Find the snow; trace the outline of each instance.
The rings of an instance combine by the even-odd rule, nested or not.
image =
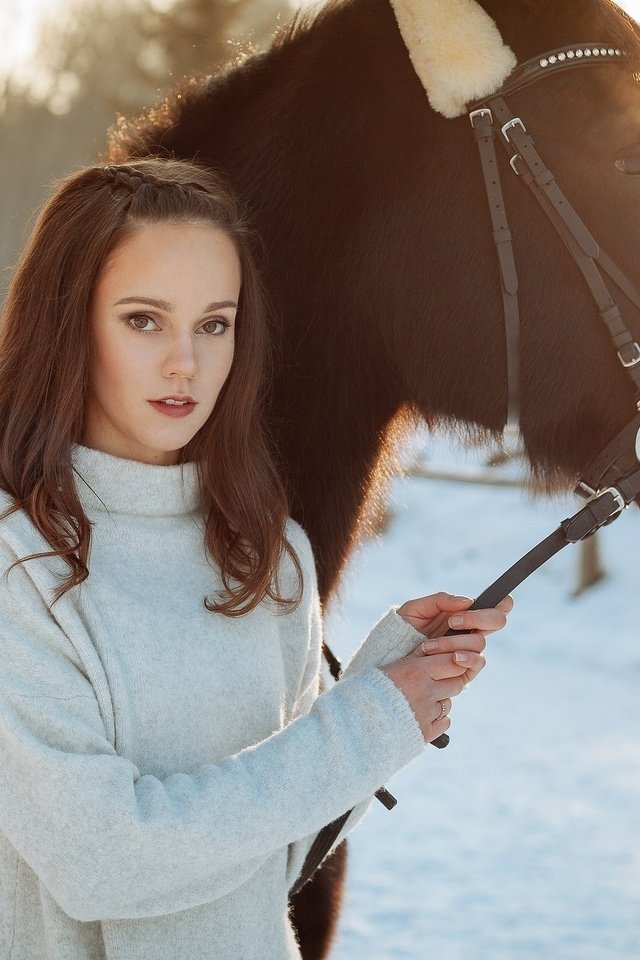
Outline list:
[[[574,599],[579,547],[570,544],[514,592],[515,606],[506,629],[487,638],[487,667],[454,703],[450,746],[441,752],[431,747],[386,784],[399,802],[391,812],[376,801],[349,839],[350,861],[346,893],[333,960],[426,960],[534,960],[627,960],[640,957],[640,705],[636,693],[640,672],[639,563],[640,511],[633,506],[597,535],[607,578]],[[326,611],[326,638],[345,663],[369,628],[390,605],[441,590],[474,597],[583,503],[572,495],[539,501],[523,490],[399,476],[392,482],[390,503],[393,519],[383,536],[363,543],[352,559],[339,596]],[[451,466],[468,462],[461,448],[418,434],[408,449],[424,463]]]

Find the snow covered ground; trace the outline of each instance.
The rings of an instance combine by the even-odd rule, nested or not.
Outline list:
[[[386,784],[399,801],[391,813],[376,802],[351,837],[348,888],[333,960],[540,960],[629,960],[640,957],[640,609],[640,511],[633,507],[597,535],[608,578],[573,600],[579,547],[570,545],[514,592],[515,606],[508,627],[488,640],[486,669],[454,703],[450,746],[443,751],[427,746],[425,753]],[[382,539],[365,542],[354,557],[337,601],[327,610],[326,633],[329,644],[345,662],[387,606],[442,589],[474,597],[581,505],[572,495],[540,502],[521,490],[410,478],[397,478],[392,485],[392,522]],[[427,463],[470,463],[462,449],[418,436],[411,450],[426,450]]]

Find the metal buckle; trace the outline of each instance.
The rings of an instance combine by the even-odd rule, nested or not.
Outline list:
[[[579,496],[585,499],[589,499],[596,494],[596,490],[589,485],[584,481],[580,480],[574,489],[574,493]]]
[[[508,121],[502,126],[501,130],[502,134],[509,144],[511,142],[506,132],[509,129],[517,125],[520,125],[524,133],[526,133],[526,128],[523,122],[519,117],[515,117]]]
[[[617,510],[611,516],[615,516],[628,506],[627,505],[620,491],[615,486],[611,486],[601,491],[598,495],[598,498],[609,492],[613,497],[617,505]]]
[[[488,108],[480,108],[470,112],[469,117],[472,127],[475,127],[474,120],[475,117],[488,115],[490,123],[493,123],[493,116],[491,110]]]
[[[521,155],[516,153],[510,158],[509,162],[511,167],[516,175],[520,176],[520,174],[516,167],[515,162],[521,159]]]
[[[635,347],[636,355],[631,361],[625,362],[622,357],[619,350],[618,352],[618,356],[622,365],[626,368],[634,367],[636,365],[640,362],[640,346],[638,342],[634,342],[633,346]]]
[[[518,420],[514,419],[507,422],[503,429],[502,444],[504,453],[510,458],[514,458],[520,456],[523,451],[523,445]]]

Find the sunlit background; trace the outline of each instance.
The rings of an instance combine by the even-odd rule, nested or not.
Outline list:
[[[27,0],[0,0],[0,163],[5,187],[0,212],[0,303],[4,298],[13,266],[26,239],[34,216],[52,181],[83,165],[96,162],[105,148],[108,131],[119,115],[136,116],[162,99],[184,76],[207,75],[229,61],[239,61],[266,47],[277,30],[301,4],[301,0]]]
[[[2,40],[0,47],[0,73],[5,74],[10,71],[22,77],[37,70],[37,66],[33,61],[40,32],[48,23],[57,22],[66,15],[70,0],[4,0],[0,6],[0,36]],[[294,8],[313,5],[316,0],[282,0],[279,6],[285,16]],[[151,5],[159,11],[168,11],[174,4],[175,0],[152,0]],[[253,4],[256,9],[260,4]]]
[[[20,0],[3,0],[0,10],[0,36],[2,40],[0,47],[0,72],[15,71],[21,74],[34,69],[33,61],[39,29],[50,20],[58,19],[64,15],[69,0]],[[640,15],[640,0],[627,0],[618,4],[637,19]],[[282,7],[284,11],[297,6],[311,4],[315,0],[283,0]],[[153,0],[153,6],[160,10],[169,9],[175,0]]]

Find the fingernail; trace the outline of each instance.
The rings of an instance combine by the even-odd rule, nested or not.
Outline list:
[[[465,596],[456,596],[452,599],[459,601],[463,601],[471,603],[473,599]]]
[[[454,655],[455,662],[463,663],[469,661],[469,654],[463,651],[457,651]]]
[[[450,627],[454,628],[458,627],[462,625],[464,621],[463,615],[454,615],[449,618],[448,622]]]
[[[432,651],[438,649],[438,641],[434,639],[428,639],[422,642],[423,649],[426,651]]]

